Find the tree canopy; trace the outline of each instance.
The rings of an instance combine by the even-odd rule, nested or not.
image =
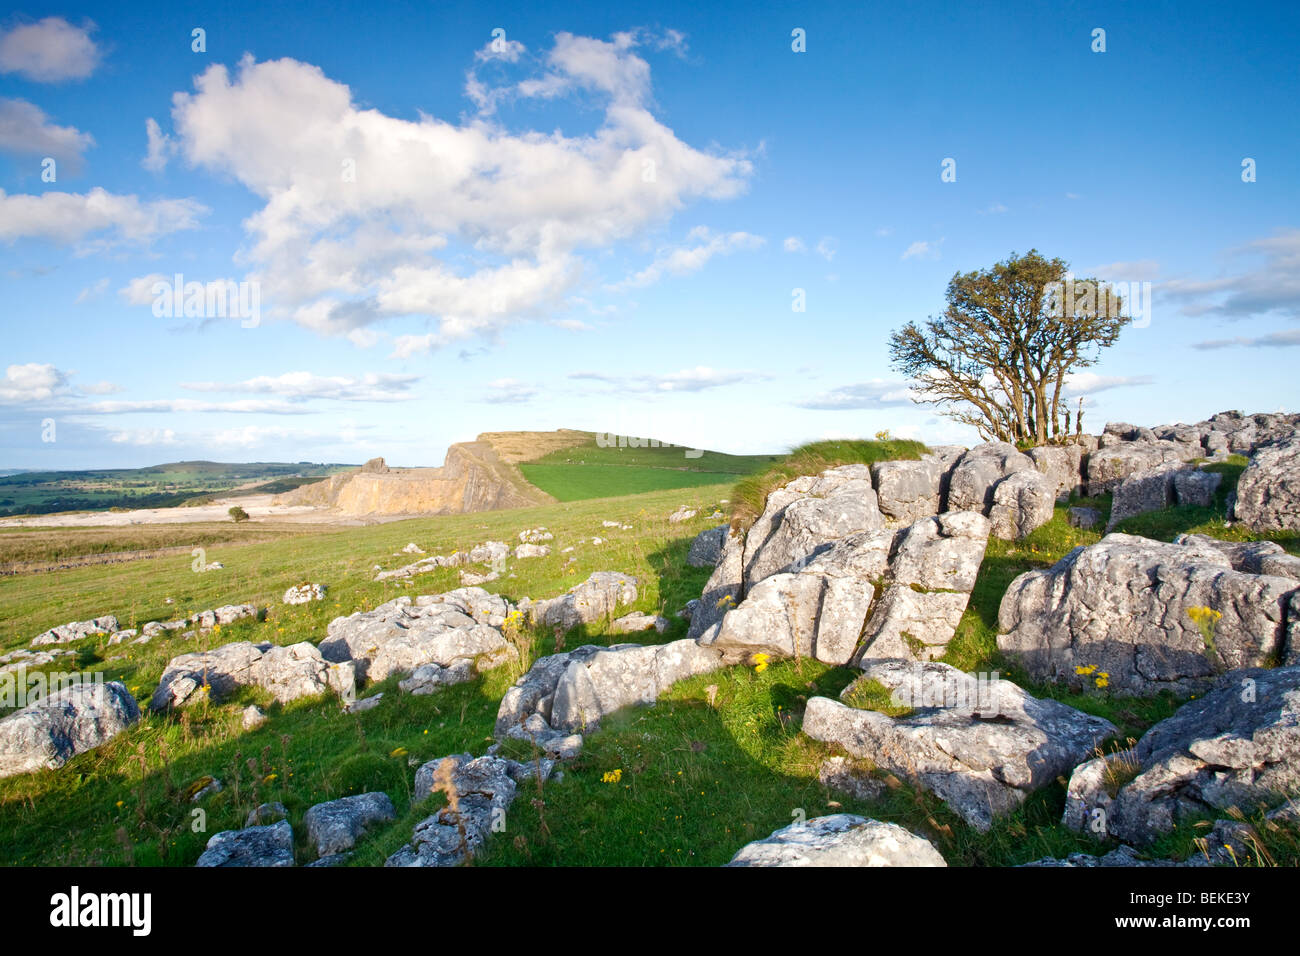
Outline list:
[[[1102,349],[1113,344],[1131,318],[1121,314],[1124,304],[1105,282],[1071,277],[1066,263],[1059,258],[1047,259],[1032,249],[1022,257],[1015,254],[987,269],[955,274],[947,286],[945,312],[920,324],[913,321],[890,334],[890,354],[893,367],[913,380],[913,390],[919,401],[936,405],[943,414],[977,428],[984,439],[1041,444],[1062,436],[1060,418],[1065,409],[1063,395],[1068,374],[1096,363]]]

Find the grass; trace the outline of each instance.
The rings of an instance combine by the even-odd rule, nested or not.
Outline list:
[[[916,441],[901,439],[881,440],[840,440],[809,443],[796,448],[783,458],[771,463],[762,470],[737,483],[732,504],[732,526],[738,529],[746,528],[761,515],[769,493],[801,475],[815,475],[828,468],[849,464],[873,464],[881,461],[901,459],[918,459],[927,450],[925,445]]]
[[[524,477],[532,484],[561,501],[572,501],[732,482],[777,460],[780,456],[741,456],[669,445],[649,447],[603,447],[593,438],[581,444],[560,449],[519,465]]]

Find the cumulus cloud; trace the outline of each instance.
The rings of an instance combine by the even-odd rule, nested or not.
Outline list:
[[[585,371],[570,373],[569,379],[597,381],[612,386],[612,390],[634,392],[697,392],[724,386],[766,379],[771,376],[746,370],[716,370],[708,367],[701,366],[661,375],[634,374]]]
[[[345,401],[380,402],[392,402],[409,400],[415,397],[410,391],[412,385],[419,381],[419,376],[410,374],[368,373],[361,376],[322,376],[306,371],[294,371],[275,376],[260,376],[237,382],[192,382],[179,384],[182,389],[203,392],[235,392],[246,394],[277,395],[293,401],[304,401],[314,399],[333,399]]]
[[[0,381],[0,403],[19,403],[48,400],[67,391],[69,376],[51,364],[28,363],[9,365]]]
[[[1180,305],[1183,312],[1191,316],[1207,315],[1232,320],[1273,313],[1300,320],[1300,229],[1292,229],[1228,250],[1229,257],[1262,260],[1257,266],[1231,275],[1208,280],[1174,279],[1161,282],[1162,295]]]
[[[837,240],[833,237],[826,236],[820,239],[815,249],[818,255],[822,256],[828,262],[832,261],[837,251]]]
[[[107,248],[122,243],[147,244],[159,236],[196,227],[200,216],[209,211],[197,202],[186,199],[169,199],[142,201],[137,196],[113,194],[97,186],[88,193],[46,192],[39,195],[9,194],[0,189],[0,241],[12,242],[21,238],[38,238],[64,244],[72,244],[100,234],[86,245],[88,250]]]
[[[940,257],[940,246],[943,240],[935,242],[924,240],[913,241],[902,254],[900,259],[905,260],[913,258],[936,259]]]
[[[146,121],[147,153],[141,164],[144,168],[154,172],[158,172],[164,169],[170,157],[176,149],[176,144],[171,137],[163,133],[159,124],[154,118],[150,117]]]
[[[623,282],[611,287],[615,289],[645,287],[658,281],[666,275],[682,275],[697,271],[716,255],[727,255],[739,250],[754,250],[765,244],[761,237],[740,231],[727,234],[714,234],[705,227],[697,227],[691,231],[685,244],[661,250],[650,265]]]
[[[806,248],[803,240],[798,237],[792,236],[786,238],[783,242],[783,250],[789,253],[799,253],[805,251]]]
[[[171,445],[178,444],[175,431],[169,428],[153,428],[151,429],[125,429],[110,433],[109,438],[112,443],[140,446]]]
[[[1110,389],[1151,384],[1156,380],[1151,376],[1108,376],[1089,371],[1080,371],[1066,375],[1062,394],[1074,397],[1093,394]]]
[[[289,59],[259,62],[246,55],[233,74],[220,64],[211,66],[195,79],[195,91],[175,95],[172,116],[177,154],[193,165],[235,178],[264,202],[246,222],[251,241],[248,255],[266,300],[297,323],[324,335],[339,335],[395,317],[423,317],[436,323],[433,333],[397,336],[394,355],[408,355],[555,311],[584,274],[586,250],[599,250],[663,224],[693,199],[726,199],[742,193],[753,168],[746,158],[701,151],[682,142],[643,105],[649,91],[649,66],[632,52],[637,40],[621,35],[604,42],[560,33],[549,53],[543,82],[559,78],[550,95],[591,94],[604,104],[604,124],[591,135],[509,131],[480,117],[456,125],[427,115],[414,122],[356,106],[351,90],[312,65]]]
[[[0,34],[0,73],[16,73],[30,80],[47,83],[86,78],[92,74],[100,59],[100,50],[90,36],[96,26],[88,20],[78,27],[59,17],[48,17],[33,23],[21,23]]]
[[[54,125],[39,107],[22,99],[0,98],[0,152],[21,156],[51,157],[60,162],[65,170],[74,173],[81,171],[84,152],[95,144],[91,134],[81,132],[74,127]]]
[[[839,387],[809,399],[795,403],[798,407],[821,410],[848,410],[875,409],[913,405],[910,388],[905,382],[872,379],[868,381]]]
[[[98,280],[91,285],[82,289],[75,300],[76,304],[83,304],[94,301],[104,294],[108,287],[109,283],[109,279],[105,277]]]

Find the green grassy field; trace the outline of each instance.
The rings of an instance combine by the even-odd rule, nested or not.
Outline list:
[[[367,836],[351,863],[379,865],[443,799],[439,794],[410,806],[413,770],[426,760],[457,752],[482,753],[489,744],[500,697],[534,657],[583,644],[623,642],[597,623],[562,636],[534,632],[526,659],[427,697],[400,694],[395,678],[362,692],[387,691],[375,709],[349,716],[329,697],[276,706],[262,691],[248,690],[225,702],[145,718],[127,733],[61,768],[0,780],[0,864],[191,865],[214,832],[241,826],[249,810],[265,800],[284,802],[297,835],[299,863],[311,861],[302,816],[311,804],[352,793],[384,789],[399,809],[399,820]],[[930,839],[951,864],[1009,865],[1103,846],[1059,826],[1065,781],[1044,788],[986,833],[973,831],[937,799],[886,774],[886,796],[868,804],[819,785],[816,768],[833,750],[800,734],[802,709],[810,695],[837,695],[855,673],[806,660],[775,662],[762,673],[743,664],[679,683],[652,708],[633,708],[609,717],[558,782],[524,788],[479,864],[713,865],[726,862],[742,845],[798,818],[845,810],[899,823]],[[211,542],[205,560],[224,562],[225,571],[194,573],[189,554],[0,579],[0,649],[16,648],[50,625],[112,611],[125,625],[245,600],[270,606],[265,622],[242,621],[206,638],[210,645],[244,639],[289,643],[324,638],[328,620],[403,594],[435,593],[456,586],[456,571],[443,568],[406,585],[372,582],[374,565],[391,569],[412,559],[394,552],[411,540],[435,554],[493,539],[515,542],[522,529],[545,524],[555,535],[551,557],[511,562],[508,575],[487,586],[513,600],[559,594],[597,569],[629,572],[641,582],[635,608],[672,617],[669,633],[636,635],[637,642],[670,642],[686,632],[675,611],[699,593],[710,571],[684,565],[689,544],[720,500],[736,496],[730,484],[341,530],[309,530],[273,540]],[[1118,744],[1171,713],[1179,702],[1170,696],[1141,701],[1099,695],[1077,696],[1033,683],[999,657],[995,621],[1002,593],[1015,574],[1052,564],[1076,545],[1092,543],[1101,535],[1069,527],[1061,506],[1052,521],[1021,542],[991,541],[971,601],[945,660],[964,670],[993,671],[1118,724]],[[125,682],[142,702],[149,698],[167,659],[199,645],[173,635],[141,648],[84,641],[77,665]],[[1209,509],[1176,509],[1130,520],[1166,539],[1181,531],[1240,536]],[[296,607],[279,605],[282,589],[304,580],[328,585],[327,601]],[[197,833],[188,793],[208,775],[222,779],[225,788],[199,805],[207,817]],[[1190,855],[1197,830],[1184,826],[1155,847],[1161,854]],[[263,705],[270,720],[257,732],[242,731],[238,713],[249,701]],[[1300,859],[1288,833],[1278,839],[1273,855],[1294,866]],[[673,525],[665,517],[683,503],[700,509],[699,518]],[[633,525],[630,531],[602,528],[603,519]],[[603,545],[576,544],[595,535],[607,539]]]
[[[735,481],[737,477],[750,474],[780,459],[780,455],[738,456],[705,450],[693,450],[679,446],[635,447],[601,447],[594,436],[589,442],[556,451],[519,466],[527,481],[561,501],[572,501],[640,493],[664,489],[686,488]]]

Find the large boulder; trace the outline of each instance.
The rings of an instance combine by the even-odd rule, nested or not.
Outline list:
[[[1169,544],[1115,532],[1093,546],[1077,548],[1051,568],[1019,575],[1008,588],[1000,606],[998,648],[1017,662],[1037,681],[1062,681],[1088,689],[1104,688],[1121,695],[1147,695],[1166,689],[1187,694],[1201,688],[1219,671],[1283,661],[1287,649],[1288,607],[1293,605],[1298,583],[1290,579],[1235,571],[1227,555],[1213,547]],[[1201,627],[1213,626],[1212,640],[1208,645]]]
[[[687,558],[687,564],[692,567],[716,567],[722,557],[724,545],[729,531],[729,525],[720,526],[700,532],[692,542]]]
[[[1300,530],[1300,432],[1296,432],[1287,437],[1263,446],[1256,451],[1238,481],[1234,509],[1235,518],[1258,530]]]
[[[384,792],[371,792],[341,798],[312,806],[304,816],[309,838],[316,848],[318,857],[325,857],[351,850],[368,829],[378,824],[393,820],[396,815],[391,799]]]
[[[854,758],[865,759],[937,795],[971,826],[987,831],[995,817],[1014,811],[1029,793],[1049,783],[1079,764],[1106,738],[1117,732],[1107,720],[1083,713],[1051,699],[1036,699],[1014,684],[999,678],[967,675],[943,664],[885,660],[866,663],[862,680],[876,681],[892,692],[895,701],[912,708],[896,718],[877,711],[857,709],[821,696],[808,700],[802,730],[813,739],[838,745]],[[853,684],[841,696],[852,700]]]
[[[122,682],[74,684],[42,698],[0,720],[0,778],[46,768],[59,768],[76,755],[97,748],[128,728],[140,718],[140,711],[134,698]]]
[[[820,476],[801,476],[769,495],[763,513],[750,528],[745,541],[743,582],[746,590],[770,575],[789,570],[822,546],[856,532],[884,529],[885,520],[879,508],[868,465],[843,465],[824,471]]]
[[[1005,540],[1021,540],[1053,518],[1056,495],[1056,483],[1052,478],[1036,470],[1015,472],[1000,481],[993,487],[993,501],[988,513],[991,524],[991,534]]]
[[[907,525],[940,512],[941,495],[944,464],[937,456],[926,455],[918,460],[895,460],[876,463],[871,469],[881,511],[888,519]]]
[[[106,615],[88,620],[69,623],[52,628],[39,635],[31,641],[31,646],[41,646],[68,643],[80,640],[95,634],[110,634],[119,630],[119,621],[114,615]]]
[[[461,660],[477,661],[487,665],[499,663],[509,644],[500,628],[511,608],[505,600],[478,587],[468,587],[437,595],[419,597],[414,603],[407,597],[398,598],[369,611],[333,619],[319,648],[325,659],[338,662],[351,661],[356,667],[358,678],[378,683],[392,674],[408,673],[427,663],[448,667]]]
[[[223,831],[213,835],[209,840],[205,850],[196,863],[196,867],[288,867],[294,865],[293,836],[290,824],[285,820],[270,825],[245,827],[241,830]]]
[[[1107,833],[1130,843],[1146,844],[1185,820],[1212,819],[1234,806],[1246,813],[1277,805],[1300,788],[1300,666],[1242,670],[1223,675],[1208,693],[1183,705],[1173,716],[1154,725],[1138,742],[1133,752],[1140,772],[1118,790],[1106,816]]]
[[[1009,475],[1019,471],[1036,471],[1033,460],[1007,442],[990,442],[973,447],[962,455],[951,474],[947,497],[947,511],[975,511],[987,516],[994,503],[994,487]]]
[[[1158,440],[1125,442],[1101,448],[1089,455],[1087,465],[1087,489],[1090,497],[1112,492],[1126,477],[1148,471],[1168,462],[1184,462],[1200,456],[1198,452],[1178,443]]]
[[[1047,445],[1029,449],[1026,453],[1040,473],[1046,475],[1055,488],[1053,497],[1062,502],[1067,501],[1071,496],[1084,490],[1082,475],[1083,468],[1082,464],[1084,451],[1081,445],[1070,442],[1062,445]]]
[[[850,814],[835,814],[792,824],[774,832],[769,837],[748,844],[739,851],[727,865],[735,867],[822,867],[943,867],[947,863],[928,841],[896,824],[881,822]]]
[[[1214,548],[1226,556],[1234,570],[1250,573],[1284,577],[1300,581],[1300,557],[1288,554],[1280,545],[1272,541],[1258,541],[1240,542],[1226,541],[1199,534],[1179,534],[1173,543],[1189,546]]]
[[[1112,506],[1106,530],[1110,531],[1121,522],[1140,513],[1162,510],[1175,505],[1175,475],[1186,467],[1179,461],[1168,461],[1150,469],[1138,472],[1123,478],[1113,489]]]
[[[613,618],[617,608],[634,602],[638,596],[636,578],[618,572],[602,571],[593,573],[587,580],[571,588],[567,593],[556,598],[537,601],[521,606],[521,610],[526,610],[532,623],[561,628],[566,631],[579,625]]]
[[[267,643],[236,642],[210,650],[179,655],[169,661],[150,702],[150,709],[157,712],[205,697],[213,702],[226,697],[242,686],[260,686],[269,690],[281,703],[331,691],[345,697],[350,695],[355,685],[355,673],[350,662],[338,663],[327,661],[315,646],[305,642],[285,647],[277,647]]]

